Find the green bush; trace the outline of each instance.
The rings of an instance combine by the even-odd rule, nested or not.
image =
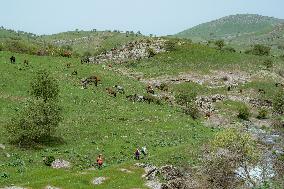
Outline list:
[[[168,91],[169,87],[166,83],[162,83],[159,87],[160,90],[164,91]]]
[[[57,81],[45,70],[41,70],[37,72],[36,76],[33,80],[31,84],[31,88],[30,93],[31,95],[37,98],[42,98],[45,102],[51,99],[52,100],[57,100],[59,93],[59,87]]]
[[[173,40],[169,40],[165,42],[165,50],[168,51],[175,51],[176,49],[176,44],[177,42]]]
[[[176,102],[180,105],[186,105],[194,101],[197,95],[195,92],[189,93],[184,92],[180,92],[176,97]]]
[[[218,40],[213,43],[219,48],[217,49],[221,50],[225,45],[224,40]]]
[[[19,143],[19,144],[24,143],[40,142],[43,139],[50,138],[54,133],[59,124],[62,119],[61,114],[61,107],[57,103],[57,99],[59,92],[58,84],[55,81],[45,70],[38,72],[31,85],[31,94],[36,98],[32,98],[26,105],[9,123],[6,128],[10,135],[9,137],[11,141]]]
[[[264,66],[268,69],[273,67],[273,61],[270,59],[266,59],[264,62]]]
[[[236,173],[236,169],[242,167],[245,171],[247,173],[250,166],[255,166],[259,162],[260,156],[260,151],[258,150],[256,141],[247,133],[229,128],[231,129],[225,129],[217,133],[213,140],[209,144],[204,157],[201,169],[204,180],[205,188],[245,188],[244,185],[251,181],[248,174],[244,174],[245,178],[240,179]],[[255,183],[253,182],[249,184],[255,185]],[[246,180],[248,182],[243,182]]]
[[[60,121],[62,120],[60,107],[55,102],[51,101],[45,102],[41,99],[34,99],[29,102],[25,108],[21,111],[12,119],[10,123],[6,128],[10,135],[9,137],[11,141],[19,143],[28,144],[34,142],[38,142],[42,139],[52,136],[55,132],[55,130],[58,126]]]
[[[275,95],[273,99],[272,104],[274,112],[278,113],[279,114],[283,114],[284,112],[284,92],[281,88]]]
[[[155,49],[149,48],[147,49],[148,57],[150,58],[155,56],[156,54],[157,53],[153,50]]]
[[[189,103],[183,108],[183,112],[188,115],[189,115],[194,119],[198,119],[196,118],[200,117],[200,113],[195,102],[191,102]]]
[[[268,111],[267,110],[262,108],[262,109],[259,110],[257,117],[259,119],[266,119],[268,115]]]
[[[263,45],[257,44],[258,45],[254,45],[252,50],[252,54],[257,55],[263,56],[264,55],[268,56],[270,53],[271,48]]]
[[[250,112],[248,107],[244,105],[242,107],[241,105],[238,109],[238,118],[245,120],[248,120],[250,115]]]
[[[46,156],[43,160],[43,161],[46,166],[50,166],[53,164],[51,163],[55,161],[55,157],[53,156]]]

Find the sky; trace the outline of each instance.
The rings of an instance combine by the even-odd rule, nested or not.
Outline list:
[[[78,29],[81,30],[89,30],[93,29],[104,30],[112,30],[116,29],[122,31],[140,31],[144,34],[165,35],[175,34],[196,25],[230,15],[248,13],[279,18],[284,18],[284,0],[187,0],[94,0],[1,0],[0,7],[0,26],[4,26],[5,28],[30,32],[37,34],[50,34]]]

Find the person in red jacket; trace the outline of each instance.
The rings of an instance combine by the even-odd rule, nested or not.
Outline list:
[[[100,155],[98,156],[96,162],[97,160],[97,165],[99,169],[102,168],[103,162],[102,154],[98,154]]]

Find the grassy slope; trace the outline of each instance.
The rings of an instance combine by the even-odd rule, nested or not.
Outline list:
[[[176,51],[163,53],[156,56],[148,60],[143,60],[139,62],[132,62],[126,65],[126,67],[137,71],[143,72],[147,78],[165,75],[176,75],[183,72],[197,72],[206,73],[213,70],[236,70],[255,71],[261,66],[263,62],[266,57],[261,57],[250,55],[235,53],[223,52],[203,45],[195,44],[189,44],[187,43],[181,46],[178,46]]]
[[[96,171],[88,173],[86,177],[82,175],[82,180],[73,179],[78,177],[77,171],[88,167],[95,161],[97,154],[104,153],[108,167],[101,174],[114,174],[114,177],[120,177],[121,173],[117,173],[117,165],[123,167],[125,162],[129,165],[134,163],[132,155],[137,146],[147,145],[150,153],[149,157],[143,161],[152,162],[156,164],[179,164],[196,163],[196,155],[199,151],[200,144],[212,136],[212,129],[205,128],[198,123],[193,121],[187,116],[167,105],[150,105],[142,103],[129,103],[122,94],[116,98],[108,96],[105,92],[104,88],[118,84],[123,85],[126,89],[126,94],[143,93],[145,87],[137,82],[102,69],[101,65],[81,65],[77,59],[72,59],[30,56],[17,54],[17,65],[10,65],[8,60],[12,53],[0,52],[0,61],[2,73],[0,80],[1,93],[0,100],[1,115],[0,120],[0,143],[5,144],[6,148],[4,152],[0,152],[0,173],[9,173],[9,179],[0,178],[0,186],[5,186],[13,183],[38,188],[48,184],[57,184],[66,188],[92,188],[90,181],[91,177],[100,173]],[[33,75],[39,68],[46,68],[59,80],[61,92],[61,104],[64,110],[64,120],[61,124],[56,135],[64,139],[64,143],[51,146],[42,146],[37,150],[22,150],[16,147],[9,145],[3,128],[15,111],[22,107],[28,95],[29,83]],[[53,155],[57,158],[63,158],[72,162],[74,168],[69,171],[59,171],[46,168],[41,161],[44,155]],[[101,85],[94,92],[92,88],[85,90],[80,89],[79,82],[82,78],[93,74],[101,76],[103,81]],[[134,180],[138,187],[143,187],[142,181],[140,177],[141,170],[137,170],[132,179],[127,179],[124,184],[126,188],[133,188]],[[25,58],[31,61],[30,67],[26,68],[21,64]],[[72,76],[71,72],[76,69],[79,76]],[[72,67],[67,69],[65,64],[71,61]],[[9,153],[13,157],[7,158],[4,153]],[[110,185],[103,188],[112,188]],[[120,183],[125,181],[117,179]]]
[[[179,33],[177,36],[187,38],[194,38],[198,37],[202,38],[206,40],[214,38],[220,38],[228,36],[241,35],[251,33],[256,33],[254,32],[261,33],[266,32],[272,29],[274,25],[284,21],[279,19],[274,18],[257,15],[245,14],[240,14],[238,15],[233,15],[221,18],[222,19],[215,20],[207,23],[201,24],[197,26]]]
[[[223,18],[206,23],[202,24],[179,33],[175,36],[183,38],[189,38],[195,41],[204,41],[211,40],[224,39],[231,46],[232,46],[238,50],[242,50],[250,48],[251,45],[258,44],[264,44],[272,47],[273,53],[277,55],[284,54],[284,51],[277,48],[280,45],[282,45],[284,40],[283,35],[284,31],[283,26],[278,25],[281,23],[284,24],[284,19],[279,19],[257,15],[243,14],[245,15],[235,15],[224,17]]]
[[[109,50],[112,48],[120,46],[127,43],[131,41],[138,40],[144,38],[142,35],[130,35],[126,36],[126,34],[122,33],[113,32],[101,31],[91,32],[93,31],[73,31],[71,32],[65,32],[57,34],[52,35],[42,36],[41,39],[45,40],[52,43],[58,40],[65,40],[67,45],[70,45],[73,49],[74,50],[80,54],[82,54],[87,51],[93,54],[97,54],[101,52],[103,50]],[[81,39],[85,37],[86,37],[90,38],[87,40]],[[77,40],[75,39],[80,39],[71,43],[70,40]]]

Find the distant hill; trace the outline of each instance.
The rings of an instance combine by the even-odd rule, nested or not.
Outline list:
[[[264,44],[272,47],[275,51],[279,51],[279,49],[282,49],[282,45],[284,41],[284,20],[271,17],[264,16],[253,14],[238,14],[228,16],[206,23],[204,23],[176,34],[176,37],[185,38],[189,38],[196,42],[205,42],[210,40],[223,39],[227,42],[226,43],[239,49],[245,48],[251,45],[256,44]]]
[[[194,38],[204,39],[209,40],[207,39],[222,38],[230,38],[255,33],[261,34],[272,30],[272,28],[281,23],[284,23],[284,20],[279,19],[271,17],[262,16],[253,14],[239,14],[237,15],[233,15],[225,17],[206,23],[201,24],[192,28],[188,29],[177,34],[178,37],[189,38],[196,39]]]
[[[4,27],[0,27],[0,50],[4,50],[14,52],[32,54],[38,54],[39,51],[50,52],[57,52],[55,54],[60,54],[62,49],[70,50],[78,56],[85,54],[86,52],[95,55],[113,48],[118,47],[133,41],[145,38],[146,37],[139,33],[130,32],[110,31],[95,31],[97,30],[89,31],[71,31],[50,35],[35,35],[35,34],[22,31],[16,31],[9,29],[5,29]]]

